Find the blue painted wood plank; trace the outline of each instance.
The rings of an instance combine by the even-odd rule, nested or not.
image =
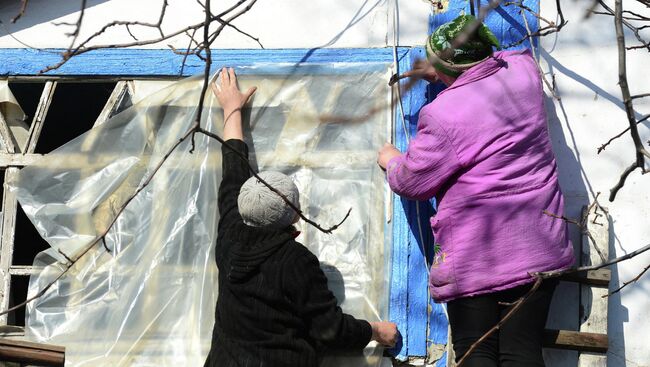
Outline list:
[[[427,332],[430,301],[428,289],[428,262],[425,257],[433,251],[433,243],[428,219],[432,211],[429,204],[424,202],[407,201],[408,224],[410,232],[409,241],[411,241],[409,261],[409,302],[408,306],[409,312],[409,340],[408,351],[410,356],[427,356]],[[416,136],[418,118],[420,110],[427,102],[427,91],[428,83],[424,81],[418,81],[408,93],[408,125],[411,137]],[[416,60],[426,58],[423,48],[413,48],[409,54],[409,69]]]
[[[334,72],[358,72],[375,67],[379,68],[393,62],[393,50],[389,48],[352,48],[348,49],[273,49],[255,50],[247,49],[241,50],[213,49],[213,70],[225,65],[238,67],[242,73],[250,72],[255,65],[254,73],[285,74],[289,72],[314,73],[332,73],[331,63],[348,63],[358,66]],[[45,75],[62,76],[175,76],[186,76],[200,74],[204,71],[204,62],[195,56],[188,57],[183,67],[183,55],[174,54],[171,50],[143,49],[106,49],[93,51],[74,57],[60,68],[46,73]],[[60,53],[64,50],[50,49],[37,50],[29,49],[0,49],[0,75],[8,76],[35,75],[48,66],[53,65],[61,60]],[[408,48],[399,48],[398,53],[401,58],[408,52]],[[306,67],[295,69],[296,63]]]
[[[401,340],[391,352],[399,360],[405,361],[409,355],[409,341],[411,336],[409,330],[409,315],[411,311],[409,307],[409,298],[412,287],[409,283],[409,260],[411,243],[410,239],[411,235],[407,220],[407,211],[408,205],[398,196],[393,193],[393,211],[392,215],[393,233],[393,240],[391,282],[389,316],[390,320],[396,323],[401,334]],[[394,143],[397,148],[402,151],[406,150],[409,132],[408,128],[409,124],[410,99],[407,97],[414,91],[408,91],[406,96],[402,96],[402,110],[399,106],[395,107]],[[408,56],[400,58],[396,72],[402,73],[411,67],[410,58]],[[400,87],[404,87],[405,81],[400,81]],[[407,126],[406,130],[402,126]]]
[[[492,31],[500,41],[503,47],[508,46],[524,38],[527,33],[521,12],[521,8],[513,5],[501,6],[489,12],[484,22]],[[457,16],[461,14],[470,14],[469,0],[451,0],[447,11],[443,13],[434,15],[430,18],[429,31],[431,32],[442,24],[452,20]],[[532,34],[539,29],[539,21],[531,12],[523,11]],[[539,14],[539,0],[524,0],[523,4],[534,12]],[[530,48],[530,42],[527,40],[520,45],[509,48],[513,49]],[[487,6],[489,0],[481,0],[481,7]]]
[[[391,309],[401,308],[403,311],[395,311],[393,315],[400,318],[390,318],[397,322],[402,334],[402,343],[397,350],[398,359],[404,360],[408,357],[426,355],[427,345],[427,325],[428,311],[431,304],[427,286],[428,272],[428,264],[425,260],[425,253],[431,259],[433,248],[433,241],[427,218],[432,214],[433,210],[429,202],[419,203],[403,199],[394,195],[393,229],[393,270],[391,296]],[[402,97],[404,117],[398,107],[396,108],[395,143],[398,149],[404,151],[408,144],[408,136],[415,136],[419,111],[427,103],[427,83],[419,80]],[[399,64],[399,72],[403,72],[411,68],[415,60],[425,58],[424,49],[415,47]],[[401,86],[405,87],[407,81],[402,81]],[[402,269],[409,269],[406,273]],[[405,315],[403,309],[407,310]]]

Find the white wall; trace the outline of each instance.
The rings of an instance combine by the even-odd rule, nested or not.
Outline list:
[[[617,48],[612,17],[596,15],[584,20],[586,2],[565,2],[562,6],[569,22],[559,35],[542,40],[541,64],[546,72],[554,74],[561,101],[548,99],[547,107],[553,143],[558,159],[561,185],[565,194],[568,216],[579,218],[580,208],[591,200],[597,192],[601,192],[599,201],[609,209],[613,221],[611,229],[614,237],[610,245],[610,255],[620,256],[650,243],[650,177],[641,175],[639,171],[633,173],[613,203],[608,202],[609,191],[617,181],[621,173],[634,159],[634,146],[628,134],[613,143],[601,154],[597,154],[597,148],[612,137],[626,128],[628,124],[621,100],[621,93],[618,82]],[[646,275],[642,280],[610,298],[608,324],[610,347],[607,366],[650,366],[650,338],[646,332],[650,327],[648,312],[650,305],[650,276]],[[650,92],[647,73],[650,57],[647,51],[629,51],[628,56],[628,75],[632,94]],[[612,287],[631,279],[650,263],[650,254],[645,254],[612,268]],[[650,113],[650,100],[636,100],[635,109],[640,116]],[[555,19],[555,1],[542,1],[542,14]],[[644,142],[650,138],[649,123],[639,127]],[[562,302],[556,302],[555,311],[562,309]]]
[[[612,229],[614,235],[609,254],[618,256],[650,243],[650,177],[642,177],[638,171],[631,175],[615,202],[609,203],[606,199],[619,174],[634,158],[633,146],[627,134],[598,156],[595,149],[627,126],[618,88],[615,36],[612,17],[596,16],[583,20],[584,9],[588,2],[563,2],[564,11],[569,22],[560,35],[547,37],[542,42],[541,63],[544,70],[554,74],[562,102],[548,99],[549,122],[560,171],[560,179],[566,198],[568,216],[578,217],[582,206],[588,203],[599,191],[601,203],[609,208],[613,220]],[[357,47],[384,47],[392,44],[392,0],[313,1],[295,0],[260,0],[250,12],[235,22],[239,28],[258,37],[266,48]],[[609,366],[650,366],[650,351],[647,332],[650,327],[650,274],[610,299],[609,312],[609,329],[610,341]],[[52,22],[76,22],[78,3],[73,1],[30,0],[26,16],[13,25],[8,21],[19,10],[17,1],[0,3],[0,47],[24,47],[18,40],[36,48],[68,47],[69,39],[65,34],[71,27],[55,26]],[[160,0],[90,0],[80,39],[96,31],[97,27],[110,20],[140,20],[155,21]],[[426,34],[430,5],[422,0],[401,0],[400,4],[400,45],[420,45]],[[193,0],[170,0],[169,16],[163,28],[170,31],[201,20],[201,10]],[[650,92],[647,73],[649,55],[643,51],[629,52],[628,68],[632,93]],[[650,253],[613,267],[613,286],[632,278],[650,262]],[[255,42],[231,30],[226,30],[216,45],[222,48],[258,48]],[[560,323],[562,318],[577,317],[577,307],[563,302],[562,297],[556,297],[551,323]],[[102,43],[130,42],[131,38],[123,31],[109,33],[101,39]],[[552,366],[565,365],[575,354],[561,352],[551,354]],[[542,15],[555,18],[555,1],[542,1]],[[163,48],[169,43],[177,47],[186,47],[188,38],[181,37],[150,47]],[[636,102],[636,112],[641,115],[650,113],[650,98]],[[649,124],[645,123],[640,129],[645,142],[650,138]],[[214,1],[215,13],[227,6]],[[571,294],[572,288],[564,285],[561,294]],[[147,32],[135,30],[136,35],[145,36]]]
[[[250,11],[234,22],[238,28],[260,39],[265,48],[359,47],[383,47],[392,41],[392,0],[305,1],[295,0],[259,0]],[[9,21],[19,10],[19,1],[0,2],[0,47],[24,47],[20,42],[38,48],[68,47],[71,39],[64,34],[74,28],[69,26],[57,26],[52,23],[61,22],[75,23],[78,18],[79,1],[30,0],[25,16],[13,25]],[[158,19],[161,0],[89,0],[79,40],[83,39],[96,32],[101,25],[113,20],[137,20],[155,23]],[[400,10],[403,21],[400,32],[404,43],[421,43],[427,31],[427,18],[431,6],[421,0],[412,0],[400,3]],[[169,5],[163,27],[167,34],[202,21],[203,9],[193,0],[169,0]],[[259,48],[258,43],[227,27],[215,45],[221,48]],[[129,42],[134,41],[123,28],[118,31],[112,31],[97,40],[103,44]],[[168,43],[180,48],[187,47],[188,37],[182,36],[169,41],[147,47],[166,48]],[[138,29],[134,27],[132,32],[140,39],[157,35],[157,30]],[[213,0],[213,13],[218,13],[236,2],[231,0],[225,2]],[[11,31],[15,39],[6,34]]]

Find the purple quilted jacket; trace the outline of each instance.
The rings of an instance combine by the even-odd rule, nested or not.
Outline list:
[[[410,143],[406,153],[388,162],[387,177],[391,188],[401,196],[419,200],[437,197],[439,204],[438,213],[430,219],[437,250],[429,279],[432,297],[439,302],[507,289],[533,281],[530,273],[567,268],[574,263],[573,248],[567,236],[567,223],[547,215],[543,211],[562,215],[564,204],[557,177],[557,168],[548,133],[541,81],[534,61],[528,51],[503,51],[465,72],[433,101],[421,110],[416,135]]]

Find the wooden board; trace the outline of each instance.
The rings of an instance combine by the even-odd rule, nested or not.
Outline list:
[[[560,280],[565,281],[576,282],[585,285],[598,286],[607,288],[611,279],[611,269],[600,269],[598,270],[568,274],[559,277]]]
[[[558,330],[546,329],[544,335],[544,347],[557,349],[574,350],[583,352],[606,353],[608,346],[608,336],[605,334],[580,332],[565,330]],[[601,356],[593,356],[597,358]]]
[[[60,346],[5,339],[0,339],[0,361],[16,362],[23,363],[33,364],[41,366],[64,366],[65,362],[65,348]]]
[[[587,208],[583,208],[583,217],[587,215],[586,229],[592,236],[582,235],[580,266],[597,264],[601,263],[609,257],[609,228],[608,215],[596,205],[590,212],[586,213]],[[579,292],[580,302],[579,313],[580,327],[580,332],[601,334],[607,336],[608,298],[603,298],[608,292],[608,287],[594,287],[581,283]],[[581,353],[578,362],[578,367],[607,367],[607,355],[597,355]],[[607,349],[598,351],[605,353]]]

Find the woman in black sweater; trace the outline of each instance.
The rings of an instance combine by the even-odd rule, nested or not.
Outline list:
[[[296,233],[292,225],[299,217],[282,200],[251,176],[248,165],[236,153],[248,157],[247,145],[243,141],[241,109],[255,91],[253,87],[245,93],[240,92],[233,69],[221,70],[221,85],[211,84],[212,88],[224,111],[224,137],[228,146],[222,146],[223,162],[223,176],[218,195],[219,220],[216,253],[216,260],[219,271],[219,294],[216,307],[212,346],[204,366],[233,367],[273,367],[277,366],[316,367],[323,348],[363,349],[372,339],[387,346],[394,346],[397,335],[396,324],[389,322],[367,322],[343,313],[327,286],[327,280],[319,265],[318,259],[306,248],[294,240]],[[285,195],[297,204],[297,188],[278,174],[267,176],[282,189],[289,187]],[[262,203],[275,203],[273,208],[251,207],[250,199],[258,200]],[[246,182],[247,196],[239,193]]]

